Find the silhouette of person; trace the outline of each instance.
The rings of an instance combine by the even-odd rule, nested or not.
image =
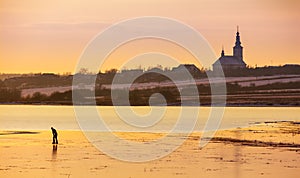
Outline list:
[[[53,140],[52,144],[58,144],[58,140],[57,137],[58,135],[56,129],[55,130],[52,126],[51,128],[53,136]]]

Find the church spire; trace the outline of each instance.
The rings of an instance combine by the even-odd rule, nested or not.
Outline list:
[[[239,33],[239,26],[237,26],[236,39],[235,46],[240,46],[241,44]]]

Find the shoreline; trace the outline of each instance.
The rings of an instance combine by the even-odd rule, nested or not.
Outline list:
[[[136,163],[117,160],[96,149],[85,137],[81,131],[58,131],[59,144],[55,147],[51,145],[52,137],[51,131],[16,131],[11,131],[10,134],[0,134],[0,149],[2,153],[0,163],[0,177],[84,177],[110,177],[114,178],[129,177],[195,177],[195,175],[200,175],[204,177],[244,177],[248,178],[261,176],[266,177],[298,177],[300,169],[300,121],[272,121],[266,122],[254,123],[248,127],[225,130],[219,130],[206,146],[202,148],[199,147],[199,142],[203,135],[200,132],[194,133],[185,138],[181,137],[179,133],[173,138],[187,139],[180,147],[170,154],[162,158],[146,162]],[[132,142],[141,142],[145,143],[153,141],[164,136],[162,133],[156,133],[114,132],[118,137]],[[126,149],[126,145],[123,145],[119,148],[112,147],[113,150],[122,148],[125,155],[132,154],[130,149]],[[106,133],[100,133],[100,138],[106,139]]]
[[[284,105],[276,104],[237,104],[239,103],[233,104],[227,104],[227,103],[224,105],[215,105],[211,106],[210,104],[196,105],[165,105],[162,106],[174,107],[216,107],[300,107],[300,104],[282,104]],[[142,107],[148,106],[151,107],[148,105],[99,105],[87,104],[77,105],[70,103],[71,104],[57,103],[50,102],[52,103],[38,102],[31,103],[17,102],[7,102],[3,103],[0,103],[0,105],[23,105],[42,106],[121,106]],[[162,105],[153,105],[161,107]]]

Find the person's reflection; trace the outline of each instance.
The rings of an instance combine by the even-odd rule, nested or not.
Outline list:
[[[57,152],[57,148],[59,147],[55,144],[53,145],[52,156],[52,161],[56,160]]]

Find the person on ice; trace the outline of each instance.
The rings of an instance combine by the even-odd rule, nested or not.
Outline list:
[[[58,140],[57,137],[58,135],[56,129],[55,130],[52,126],[51,128],[53,136],[53,140],[52,144],[58,144]]]

